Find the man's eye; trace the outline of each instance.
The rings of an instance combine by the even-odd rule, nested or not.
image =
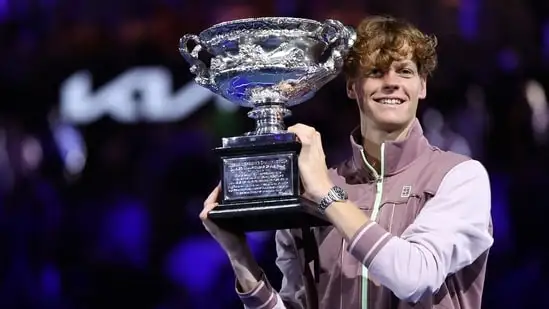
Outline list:
[[[378,77],[382,76],[382,71],[378,69],[373,69],[369,71],[367,75],[371,77]]]
[[[407,75],[411,75],[415,74],[415,71],[411,69],[405,68],[401,70],[401,73]]]

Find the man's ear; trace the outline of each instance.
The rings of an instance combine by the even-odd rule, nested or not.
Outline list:
[[[347,95],[349,98],[354,100],[358,98],[357,97],[355,89],[356,86],[354,85],[356,84],[354,79],[347,79],[346,83],[346,87]]]
[[[425,99],[427,94],[427,82],[426,78],[421,78],[421,84],[420,86],[421,88],[419,92],[418,98],[421,99]]]

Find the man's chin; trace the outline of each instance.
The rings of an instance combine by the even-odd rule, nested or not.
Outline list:
[[[376,119],[375,121],[377,129],[387,132],[387,133],[400,132],[404,130],[409,126],[410,122],[408,119]]]

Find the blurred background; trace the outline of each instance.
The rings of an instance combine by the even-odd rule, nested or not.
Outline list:
[[[483,162],[491,174],[495,244],[489,260],[483,308],[549,308],[547,273],[549,267],[547,220],[548,157],[549,117],[546,93],[549,89],[549,1],[519,0],[295,0],[233,1],[119,0],[0,0],[0,308],[90,309],[107,307],[155,309],[196,308],[242,308],[234,292],[232,272],[220,248],[205,232],[197,217],[204,199],[218,181],[217,161],[211,149],[219,145],[221,137],[240,135],[254,126],[242,110],[194,84],[186,62],[178,53],[178,40],[184,33],[197,33],[216,22],[252,16],[292,16],[319,19],[336,18],[352,26],[368,14],[388,14],[407,19],[439,37],[440,66],[428,85],[428,98],[421,103],[419,118],[430,141],[441,148],[467,154]],[[327,85],[311,100],[295,108],[287,123],[301,122],[315,127],[322,133],[329,163],[339,162],[349,154],[348,133],[359,122],[355,103],[346,98],[342,77]],[[250,233],[251,247],[276,288],[281,282],[275,263],[273,233]]]

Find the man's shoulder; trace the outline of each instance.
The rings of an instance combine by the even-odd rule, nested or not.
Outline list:
[[[439,148],[432,146],[426,161],[435,165],[440,168],[442,165],[447,166],[451,168],[457,165],[466,161],[475,160],[470,157],[456,152],[443,150]]]
[[[484,165],[480,161],[465,155],[450,151],[446,151],[435,148],[430,153],[428,157],[424,162],[424,166],[422,167],[422,171],[418,176],[424,179],[430,191],[436,192],[440,184],[449,176],[455,177],[457,174],[464,175],[469,175],[482,176],[487,175],[487,171]]]
[[[435,171],[444,171],[444,174],[453,173],[461,173],[479,176],[487,176],[487,169],[482,162],[469,156],[450,151],[444,151],[440,150],[432,157],[431,162]]]

